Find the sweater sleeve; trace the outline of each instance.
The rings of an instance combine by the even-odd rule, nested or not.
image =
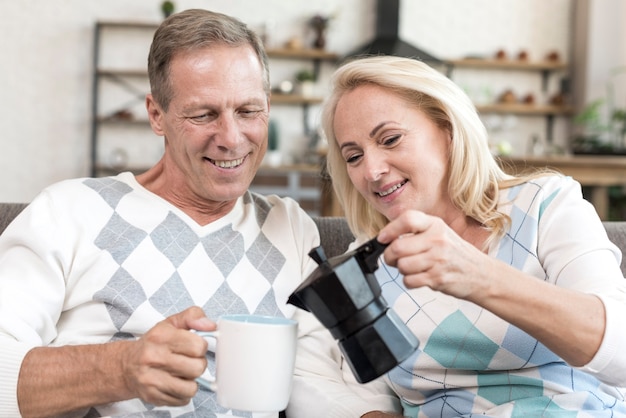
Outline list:
[[[371,411],[401,412],[399,400],[382,378],[363,384],[357,382],[348,366],[344,361],[336,341],[334,341],[329,331],[324,328],[311,313],[299,310],[296,315],[299,322],[299,340],[295,374],[291,399],[286,415],[301,418],[312,418],[325,417],[329,418],[358,417]]]
[[[623,318],[626,318],[626,306],[623,301],[601,296],[606,312],[606,325],[604,337],[601,346],[592,361],[580,369],[586,372],[594,375],[600,380],[608,384],[620,387],[626,387],[626,362],[624,360],[626,349],[626,334],[623,328]]]
[[[581,369],[593,375],[606,384],[626,387],[626,335],[623,331],[622,321],[626,316],[626,282],[620,269],[621,254],[618,248],[609,240],[605,230],[593,206],[582,198],[579,184],[570,178],[551,180],[545,187],[547,192],[558,188],[558,193],[553,193],[553,198],[541,216],[540,229],[539,256],[547,274],[556,285],[595,295],[601,299],[605,307],[606,324],[603,340],[599,349],[592,361]]]
[[[0,416],[5,417],[20,416],[17,398],[17,383],[22,361],[31,348],[50,343],[56,336],[56,324],[64,301],[65,287],[62,272],[54,253],[46,247],[49,243],[43,236],[56,236],[41,231],[51,227],[50,218],[52,209],[41,199],[30,204],[11,224],[0,237],[0,383]]]

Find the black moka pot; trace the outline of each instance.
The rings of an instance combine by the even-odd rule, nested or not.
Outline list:
[[[387,246],[374,238],[351,252],[327,259],[322,247],[315,247],[309,254],[319,265],[299,287],[290,296],[287,302],[300,308],[311,312],[331,333],[338,343],[353,373],[360,383],[366,383],[382,375],[410,356],[417,348],[418,340],[392,309],[390,309],[381,294],[381,289],[373,273],[377,270],[379,257]]]

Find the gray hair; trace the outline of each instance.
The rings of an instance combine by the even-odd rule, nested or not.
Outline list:
[[[169,78],[170,63],[176,54],[185,51],[190,51],[220,44],[236,47],[246,45],[250,45],[256,54],[263,70],[264,89],[269,98],[270,87],[268,59],[261,40],[258,35],[245,24],[237,19],[223,14],[201,9],[189,9],[172,15],[163,21],[154,35],[148,58],[148,72],[151,90],[154,99],[166,111],[173,96],[172,87]]]

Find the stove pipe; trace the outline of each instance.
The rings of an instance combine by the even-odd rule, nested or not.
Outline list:
[[[417,59],[430,64],[445,64],[442,60],[400,39],[399,34],[399,0],[377,0],[376,30],[374,39],[357,49],[346,55],[344,58],[350,58],[377,55],[389,55],[405,57]]]

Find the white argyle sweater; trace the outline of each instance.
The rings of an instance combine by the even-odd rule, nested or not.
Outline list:
[[[205,226],[199,225],[179,209],[139,185],[132,174],[124,173],[115,177],[68,180],[52,186],[43,191],[7,229],[0,239],[0,417],[18,416],[16,385],[21,363],[28,350],[36,346],[57,346],[69,344],[104,343],[112,340],[137,338],[158,322],[193,305],[201,306],[211,319],[230,313],[251,313],[292,317],[296,308],[286,304],[289,295],[316,265],[307,255],[311,248],[319,245],[319,235],[314,223],[292,200],[246,193],[225,217]],[[217,403],[213,393],[201,389],[191,403],[183,408],[157,408],[136,399],[82,411],[74,416],[195,417],[216,417],[227,415],[257,417],[265,415],[223,410]]]

